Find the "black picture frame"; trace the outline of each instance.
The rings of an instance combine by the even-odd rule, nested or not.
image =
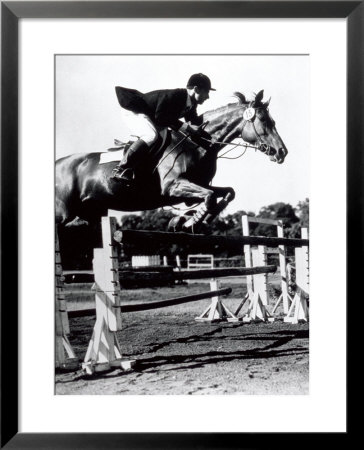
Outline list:
[[[18,324],[8,318],[18,318],[18,101],[18,21],[23,18],[229,18],[347,18],[347,72],[348,76],[347,97],[347,242],[348,259],[347,270],[348,299],[361,290],[359,284],[363,270],[363,185],[362,181],[364,137],[363,123],[364,75],[364,1],[329,1],[167,1],[94,1],[79,2],[75,1],[33,2],[9,1],[1,2],[1,214],[1,448],[15,449],[115,448],[136,449],[149,447],[153,449],[210,448],[260,448],[267,441],[272,448],[272,442],[279,441],[280,448],[306,445],[311,438],[319,445],[327,442],[327,435],[306,433],[292,440],[291,434],[217,433],[178,434],[164,433],[61,433],[18,433]],[[339,433],[335,437],[336,443],[349,437],[349,433]]]

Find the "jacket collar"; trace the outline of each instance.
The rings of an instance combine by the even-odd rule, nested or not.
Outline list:
[[[188,93],[188,90],[187,92],[186,109],[187,110],[193,109],[196,106],[192,99]]]

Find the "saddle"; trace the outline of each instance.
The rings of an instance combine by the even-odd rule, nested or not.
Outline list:
[[[141,161],[141,164],[136,166],[134,170],[134,181],[145,180],[145,176],[147,176],[154,172],[166,149],[171,143],[172,137],[172,133],[177,134],[178,140],[182,143],[187,137],[183,134],[166,128],[159,131],[158,138],[151,148],[146,153],[144,157]],[[133,142],[131,141],[124,143],[115,139],[114,142],[117,146],[116,148],[109,148],[107,154],[111,156],[113,152],[118,152],[114,154],[120,156],[119,160],[124,158]],[[196,146],[202,146],[201,143],[194,141]]]
[[[159,133],[156,141],[152,146],[150,149],[150,160],[156,165],[162,156],[166,147],[170,144],[171,138],[171,131],[167,128],[163,128]]]
[[[171,131],[168,129],[162,129],[159,133],[158,137],[156,141],[150,149],[150,153],[153,157],[153,159],[159,159],[162,155],[166,147],[169,145],[171,137]],[[114,143],[116,147],[107,148],[107,152],[118,152],[122,151],[127,152],[133,141],[123,142],[117,139],[114,139]]]

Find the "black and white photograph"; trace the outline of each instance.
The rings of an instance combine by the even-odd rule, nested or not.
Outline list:
[[[56,351],[55,394],[60,395],[161,395],[228,395],[232,394],[265,395],[309,395],[309,209],[310,187],[310,60],[308,55],[227,55],[221,54],[147,55],[57,54],[54,59],[55,91]]]
[[[363,161],[363,48],[364,2],[322,1],[172,1],[7,1],[1,2],[1,334],[1,448],[202,448],[211,449],[308,446],[349,437],[349,335],[348,312],[356,303],[362,277]]]

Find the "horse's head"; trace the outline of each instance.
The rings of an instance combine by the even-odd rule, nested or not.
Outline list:
[[[243,119],[241,123],[240,135],[243,139],[245,141],[256,145],[258,149],[268,155],[272,161],[276,162],[279,164],[283,163],[288,152],[285,145],[275,127],[275,122],[271,116],[268,108],[270,100],[263,102],[263,95],[264,91],[263,90],[256,94],[254,101],[247,101],[242,93],[235,93],[235,96],[239,99],[239,103],[244,107],[243,114]]]

